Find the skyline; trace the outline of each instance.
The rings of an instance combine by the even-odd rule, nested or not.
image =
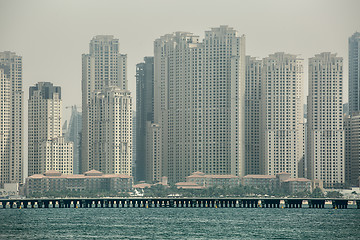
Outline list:
[[[344,58],[344,67],[348,64],[348,38],[355,32],[360,30],[360,16],[356,11],[360,6],[360,2],[351,0],[345,1],[293,1],[291,6],[286,0],[264,1],[224,1],[220,3],[202,1],[192,2],[190,9],[187,0],[181,2],[172,2],[163,0],[120,2],[109,0],[104,4],[94,1],[38,1],[24,2],[0,0],[0,29],[4,35],[0,40],[1,51],[12,51],[23,57],[24,65],[23,73],[25,95],[23,99],[28,99],[28,88],[37,82],[49,81],[63,88],[64,107],[74,105],[81,106],[81,55],[87,52],[90,39],[95,35],[108,34],[119,39],[120,51],[128,56],[128,73],[129,89],[136,100],[136,64],[142,61],[144,56],[153,56],[153,42],[162,35],[179,31],[191,32],[203,39],[203,31],[221,25],[227,25],[246,35],[246,55],[262,58],[276,52],[284,52],[297,55],[305,60],[305,82],[303,91],[307,93],[307,60],[311,57],[322,52],[333,52]],[[344,89],[348,88],[348,69],[344,68]],[[71,111],[64,110],[63,120],[69,119]],[[348,98],[347,93],[344,94],[344,103]],[[338,34],[332,34],[335,28]],[[93,18],[94,14],[101,18]],[[16,21],[11,20],[15,17]]]

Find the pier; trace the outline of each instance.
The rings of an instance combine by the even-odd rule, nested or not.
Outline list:
[[[0,199],[0,209],[19,209],[42,208],[304,208],[305,204],[309,208],[315,208],[320,209],[325,208],[325,203],[327,202],[329,206],[335,209],[347,209],[350,201],[356,206],[355,208],[360,209],[360,199],[310,199],[288,198],[60,198],[41,199]]]

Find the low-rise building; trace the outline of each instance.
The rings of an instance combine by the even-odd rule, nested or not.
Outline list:
[[[230,175],[206,175],[205,173],[199,172],[195,172],[190,175],[191,176],[186,177],[186,182],[195,183],[199,186],[207,187],[218,186],[238,186],[240,183],[240,179],[238,176]]]
[[[242,178],[242,185],[247,186],[258,188],[262,188],[273,189],[277,188],[279,184],[278,183],[278,179],[273,175],[247,175]]]
[[[292,179],[289,179],[282,182],[281,181],[281,186],[285,191],[289,193],[302,192],[306,191],[311,192],[312,190],[312,181],[308,179],[304,178],[296,178]]]
[[[27,196],[34,193],[59,192],[66,191],[75,191],[82,192],[80,191],[93,192],[113,191],[118,192],[127,191],[131,191],[133,187],[133,177],[131,176],[120,174],[104,174],[101,172],[95,170],[91,170],[83,174],[73,175],[64,175],[57,171],[48,171],[43,174],[36,174],[26,178],[25,187],[25,193]]]
[[[275,189],[281,189],[289,193],[308,191],[310,192],[317,187],[321,189],[323,188],[322,181],[320,180],[316,180],[312,181],[308,179],[304,178],[290,178],[290,174],[286,173],[287,172],[283,172],[275,175],[247,175],[242,178],[242,185],[247,186],[258,188],[262,188],[274,190]]]

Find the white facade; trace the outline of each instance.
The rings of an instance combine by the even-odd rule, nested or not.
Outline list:
[[[7,51],[5,52],[0,52],[0,67],[1,89],[1,107],[2,107],[0,115],[1,121],[1,130],[0,135],[1,147],[0,187],[5,183],[22,183],[24,179],[23,139],[23,100],[22,77],[22,57],[12,52]]]
[[[112,37],[114,36],[104,35],[96,36],[90,41],[90,50],[89,54],[83,54],[82,57],[82,153],[82,160],[80,172],[85,172],[92,169],[94,159],[92,159],[93,155],[90,155],[91,147],[97,140],[93,138],[93,133],[90,127],[92,123],[90,122],[93,117],[89,111],[94,92],[102,91],[109,86],[115,86],[123,90],[127,90],[127,65],[126,67],[127,56],[119,53],[119,40]]]
[[[108,87],[103,90],[92,94],[91,103],[89,106],[89,140],[90,144],[89,151],[89,160],[88,167],[102,172],[106,174],[123,174],[131,176],[132,174],[132,99],[129,91],[120,89],[119,87]]]
[[[309,86],[308,109],[308,136],[307,146],[308,155],[307,160],[308,178],[313,180],[318,179],[322,180],[325,188],[335,188],[342,187],[345,179],[344,150],[343,108],[343,59],[335,54],[327,53],[320,53],[309,59]]]
[[[3,69],[0,68],[0,187],[5,183],[9,183],[10,168],[9,170],[10,149],[11,143],[10,145],[11,121],[11,108],[10,110],[11,102],[11,96],[10,79],[7,78]]]
[[[302,92],[303,80],[303,60],[294,55],[282,53],[275,53],[263,59],[262,92],[261,103],[261,133],[260,138],[261,158],[261,168],[260,173],[268,175],[275,175],[279,173],[286,172],[290,174],[292,178],[298,178],[298,165],[303,156],[303,96]]]
[[[72,174],[72,163],[73,159],[72,152],[72,143],[65,143],[62,137],[62,130],[61,126],[62,114],[61,88],[53,85],[52,83],[46,82],[38,82],[35,87],[30,87],[28,106],[28,172],[29,176],[36,174],[42,174],[49,170],[64,171],[63,174]],[[64,166],[68,166],[65,168],[58,166]]]
[[[193,172],[199,171],[209,174],[222,174],[243,175],[245,170],[244,163],[244,133],[245,61],[245,37],[238,35],[237,31],[227,26],[221,26],[205,32],[205,39],[199,43],[199,38],[191,33],[181,32],[166,35],[156,40],[154,44],[154,123],[159,124],[162,132],[162,161],[163,175],[168,177],[170,182],[177,182],[182,181]]]
[[[39,153],[41,161],[44,163],[42,171],[44,173],[50,170],[58,171],[66,175],[73,174],[73,142],[66,142],[64,137],[58,137],[53,139],[42,142],[39,147]]]
[[[146,170],[145,168],[146,179],[148,182],[157,181],[161,182],[162,174],[162,160],[161,156],[162,152],[161,129],[159,125],[157,124],[153,124],[148,121],[147,123],[146,130],[146,156],[145,156],[148,161],[147,163],[146,161]]]

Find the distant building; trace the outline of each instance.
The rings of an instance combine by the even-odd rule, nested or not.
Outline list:
[[[248,186],[256,188],[260,188],[273,189],[277,188],[279,184],[278,181],[278,180],[275,175],[247,175],[243,177],[241,181],[243,186]]]
[[[349,86],[348,84],[349,92],[349,111],[350,115],[354,112],[359,112],[360,110],[360,32],[355,32],[349,39]]]
[[[312,181],[308,179],[304,178],[297,178],[293,179],[290,179],[286,180],[281,183],[281,187],[286,191],[284,192],[293,193],[306,191],[311,192],[312,190]]]
[[[151,141],[151,136],[147,136],[147,133],[152,133],[152,131],[148,129],[154,121],[154,57],[145,57],[143,62],[136,65],[136,92],[137,90],[136,99],[137,114],[136,121],[136,172],[136,180],[158,181],[161,176],[161,169],[157,169],[160,173],[153,173],[153,166],[152,162],[154,157],[159,158],[162,154],[152,155],[153,150],[151,148],[147,148],[147,144],[153,144],[151,142],[147,142],[147,138]]]
[[[187,177],[186,178],[186,182],[190,182],[195,183],[200,186],[206,187],[219,186],[238,186],[240,183],[240,179],[238,176],[232,175],[208,175],[204,173],[200,172],[194,172],[194,173]]]
[[[99,35],[94,37],[90,42],[89,49],[89,54],[82,54],[82,141],[81,139],[82,147],[81,153],[82,161],[80,172],[85,172],[91,169],[101,170],[94,165],[100,159],[94,159],[95,156],[102,156],[104,149],[100,149],[98,144],[108,136],[108,132],[93,132],[97,129],[90,127],[99,122],[94,122],[94,118],[100,119],[93,115],[90,111],[92,104],[96,100],[98,92],[109,92],[107,89],[116,87],[116,92],[123,91],[122,95],[131,95],[128,90],[127,71],[127,55],[120,54],[119,49],[119,40],[110,35]],[[108,125],[108,130],[118,128],[131,130],[132,121],[127,118],[123,119],[116,119],[116,125]],[[121,149],[117,146],[117,153],[119,154],[125,151],[132,151],[130,142],[126,139],[127,149]],[[126,106],[121,102],[117,102],[113,107],[116,105],[124,110],[132,107],[131,105]],[[127,138],[131,132],[117,132],[121,138]],[[120,111],[117,116],[114,115],[111,123],[114,123],[115,117],[124,116]],[[118,172],[113,169],[107,169],[106,172]],[[108,102],[116,100],[123,101],[116,97]],[[119,141],[115,144],[123,145]],[[126,101],[127,104],[131,104],[131,101]],[[131,170],[123,169],[123,171],[133,171]],[[109,145],[114,146],[114,141]],[[126,116],[131,116],[131,112]],[[129,156],[131,160],[132,152]],[[130,166],[120,166],[121,168]]]
[[[73,142],[65,142],[62,132],[61,122],[62,118],[62,109],[61,88],[49,82],[40,82],[29,89],[28,114],[28,174],[30,175],[39,174],[51,170],[60,171],[65,174],[73,174]]]
[[[325,188],[340,188],[344,186],[345,179],[344,150],[343,107],[343,58],[337,56],[328,52],[318,54],[314,57],[309,59],[309,86],[308,107],[307,160],[307,177],[312,180],[319,179],[323,181]]]
[[[322,188],[321,182],[315,180],[315,182],[305,178],[291,178],[290,174],[284,172],[276,175],[277,176],[271,175],[248,175],[243,177],[241,181],[242,185],[257,188],[263,188],[272,190],[281,189],[288,193],[292,193],[306,191],[310,192],[317,186]]]
[[[262,60],[258,60],[250,56],[246,56],[246,65],[245,88],[245,174],[260,174],[260,127],[261,107],[260,103],[261,98],[262,74],[263,67]]]
[[[132,120],[132,98],[129,91],[120,89],[119,87],[108,87],[101,91],[93,92],[88,112],[91,116],[88,126],[92,135],[90,136],[92,140],[88,154],[91,160],[88,164],[91,168],[107,174],[124,174],[132,176]]]
[[[36,174],[26,178],[25,187],[25,191],[26,197],[34,193],[59,192],[65,191],[90,192],[117,191],[115,192],[131,191],[133,184],[133,179],[131,176],[119,174],[104,174],[96,170],[92,170],[80,175],[63,175],[57,171],[48,171],[43,174]]]
[[[355,186],[359,186],[360,168],[360,112],[353,112],[351,116],[347,115],[344,116],[344,121],[345,143],[345,178],[346,186],[350,187]]]
[[[24,94],[23,90],[22,67],[22,57],[13,52],[6,51],[4,52],[0,52],[0,104],[0,153],[0,188],[2,188],[5,183],[22,183],[24,179],[24,148],[23,144],[24,132],[24,125],[23,121],[24,111],[23,100]]]
[[[154,120],[157,130],[160,130],[162,151],[160,157],[162,169],[162,176],[168,176],[171,183],[182,181],[193,172],[200,171],[207,174],[244,176],[245,170],[245,111],[245,36],[239,35],[237,31],[227,26],[221,26],[205,32],[204,40],[200,42],[198,36],[187,32],[178,32],[162,36],[154,41]]]
[[[271,175],[275,175],[282,172],[286,172],[290,174],[292,178],[297,178],[299,170],[298,166],[303,156],[304,147],[303,146],[303,95],[303,60],[294,55],[278,52],[263,59],[263,77],[261,105],[260,144],[261,174]]]
[[[81,141],[82,119],[82,115],[80,111],[79,113],[77,106],[75,106],[77,105],[71,106],[71,115],[68,127],[65,136],[66,141],[71,142],[73,142],[73,172],[74,174],[78,174],[80,173],[81,145]]]

